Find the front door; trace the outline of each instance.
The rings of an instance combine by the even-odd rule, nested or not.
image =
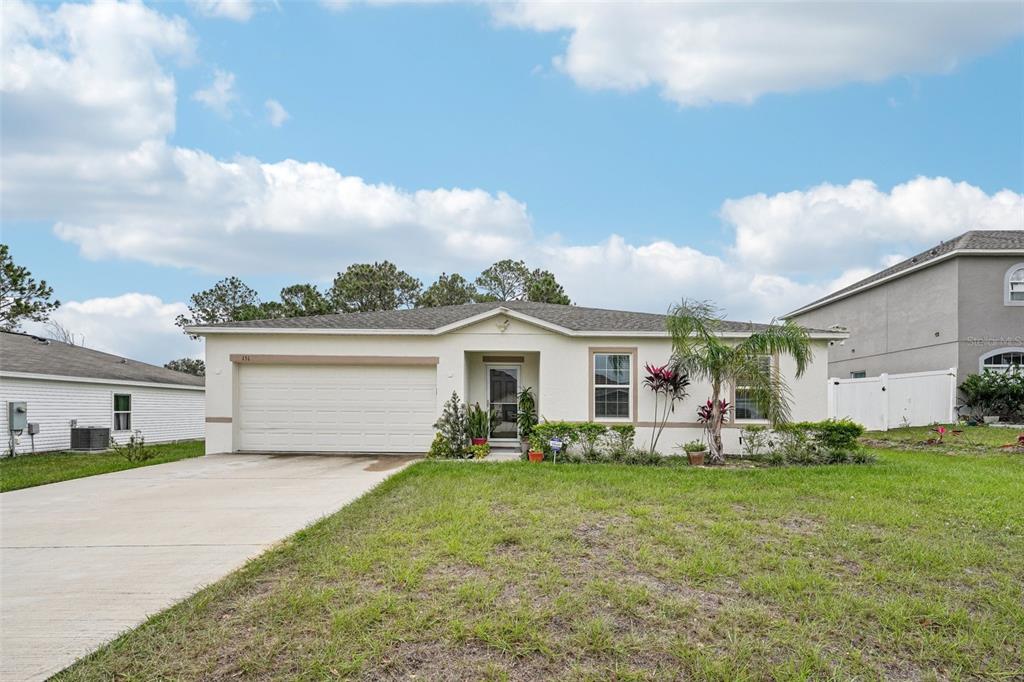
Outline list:
[[[492,412],[497,414],[497,418],[493,424],[491,432],[491,439],[516,439],[518,435],[517,424],[517,400],[519,389],[519,367],[488,367],[488,386],[489,404]]]

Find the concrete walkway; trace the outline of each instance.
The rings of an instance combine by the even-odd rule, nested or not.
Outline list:
[[[122,632],[239,567],[271,545],[350,502],[404,466],[409,458],[319,456],[213,455],[0,494],[0,679],[9,682],[47,678]]]

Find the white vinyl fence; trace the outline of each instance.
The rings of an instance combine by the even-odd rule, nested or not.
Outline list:
[[[829,379],[828,412],[830,418],[848,418],[863,425],[867,430],[886,430],[903,426],[919,426],[954,422],[957,391],[956,368],[904,374],[882,374],[876,377],[853,379]]]

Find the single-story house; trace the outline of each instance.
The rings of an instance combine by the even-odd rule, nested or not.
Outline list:
[[[515,443],[516,394],[524,386],[532,387],[541,419],[635,424],[639,444],[649,437],[654,418],[654,397],[641,385],[644,363],[665,364],[673,350],[664,315],[527,302],[495,302],[442,307],[224,323],[187,329],[206,338],[207,395],[207,453],[264,452],[421,453],[428,449],[444,402],[455,392],[470,404],[493,407],[503,417],[490,436],[496,444]],[[786,356],[772,359],[790,380],[795,420],[817,420],[827,418],[828,343],[846,334],[818,329],[811,332],[814,356],[804,375],[796,380],[794,362]],[[678,407],[662,439],[663,451],[702,435],[695,411],[711,395],[708,386],[695,381],[689,388],[689,397]],[[729,396],[737,411],[726,431],[726,448],[738,450],[738,428],[764,422],[742,386],[734,386]],[[760,326],[752,323],[724,322],[722,336],[741,339]]]
[[[39,433],[31,438],[24,432],[17,440],[15,453],[37,452],[70,449],[72,426],[110,428],[112,437],[119,442],[126,440],[133,431],[140,431],[148,443],[153,443],[202,438],[204,434],[204,382],[202,378],[79,346],[21,333],[0,332],[0,396],[4,404],[3,420],[8,420],[8,403],[27,402],[27,421],[39,424]],[[2,450],[9,454],[9,434],[5,434]]]

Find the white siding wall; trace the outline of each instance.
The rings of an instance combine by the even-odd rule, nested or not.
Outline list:
[[[439,413],[453,390],[464,396],[474,376],[467,376],[466,352],[503,354],[538,353],[536,398],[542,415],[549,420],[587,421],[590,401],[589,347],[636,347],[638,364],[634,371],[641,371],[645,363],[665,364],[672,352],[669,338],[645,337],[568,337],[513,318],[503,333],[492,318],[441,336],[374,336],[315,334],[214,334],[206,338],[207,394],[206,415],[215,421],[207,424],[206,452],[213,453],[237,451],[237,366],[230,361],[230,354],[267,354],[405,356],[438,356],[435,414]],[[827,417],[827,340],[813,341],[814,358],[802,378],[795,379],[792,359],[781,358],[781,369],[788,378],[793,398],[793,420],[821,420]],[[707,400],[710,390],[704,382],[696,382],[688,388],[689,397],[679,405],[659,444],[659,450],[670,454],[679,443],[701,437],[702,430],[696,423],[696,408]],[[654,397],[640,385],[638,420],[646,423],[654,420]],[[740,424],[733,424],[723,433],[727,452],[739,452]],[[637,428],[637,443],[650,442],[650,427]]]
[[[0,445],[6,454],[9,446],[6,433],[7,405],[8,401],[24,401],[28,403],[28,421],[40,423],[40,432],[35,438],[35,452],[69,449],[71,420],[77,420],[79,426],[97,426],[111,428],[113,419],[113,395],[124,393],[132,395],[132,429],[141,431],[148,443],[202,438],[204,434],[204,391],[199,390],[2,377],[0,381],[0,397],[3,425]],[[18,453],[32,452],[32,440],[24,433],[16,447]],[[119,442],[128,438],[128,433],[113,433]]]

